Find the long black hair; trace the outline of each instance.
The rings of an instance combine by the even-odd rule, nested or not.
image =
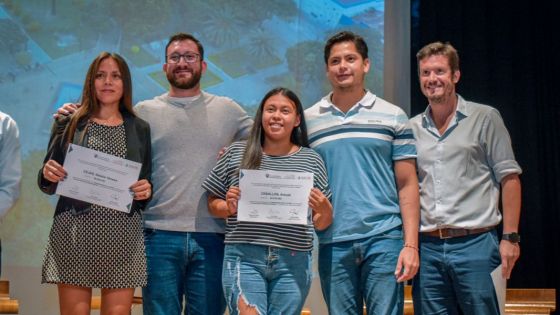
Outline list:
[[[281,87],[277,87],[267,92],[265,96],[264,96],[256,113],[253,126],[247,142],[247,146],[242,159],[240,167],[242,169],[258,169],[261,163],[263,151],[262,150],[262,146],[264,145],[265,137],[262,124],[263,110],[266,101],[271,97],[279,94],[288,98],[295,104],[297,114],[300,118],[300,124],[292,130],[290,138],[291,143],[300,146],[309,147],[309,143],[308,139],[303,107],[300,100],[294,92],[287,88]]]

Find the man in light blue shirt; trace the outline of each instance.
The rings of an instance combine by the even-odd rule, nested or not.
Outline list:
[[[515,159],[508,132],[498,111],[491,107],[467,101],[455,92],[455,87],[460,77],[458,52],[450,45],[438,42],[427,45],[418,52],[417,57],[421,90],[430,103],[424,112],[411,119],[418,153],[417,163],[420,188],[421,219],[420,234],[420,270],[414,280],[413,291],[415,314],[458,314],[459,307],[464,314],[499,314],[499,307],[490,273],[501,264],[501,273],[504,278],[509,278],[514,265],[519,256],[519,242],[518,227],[521,204],[521,187],[519,176],[521,169]],[[502,214],[498,208],[501,188],[502,194],[503,234],[500,242],[495,228],[502,220]]]
[[[21,159],[19,137],[19,131],[16,122],[8,115],[0,111],[0,225],[2,219],[13,205],[20,194],[21,170]],[[0,243],[0,275],[1,273],[1,241]]]
[[[330,314],[363,314],[364,300],[368,314],[403,314],[403,282],[415,276],[418,266],[418,242],[419,208],[418,185],[415,163],[416,152],[413,135],[406,115],[402,109],[376,96],[364,88],[364,78],[370,67],[367,45],[362,37],[350,32],[341,32],[328,39],[324,53],[327,76],[334,90],[305,112],[311,147],[321,155],[325,163],[333,195],[333,223],[328,229],[318,232],[319,244],[319,271],[323,294]]]

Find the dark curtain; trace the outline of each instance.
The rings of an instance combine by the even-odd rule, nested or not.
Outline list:
[[[419,88],[415,54],[422,46],[433,41],[448,41],[459,51],[461,76],[457,90],[464,98],[492,106],[499,110],[509,130],[517,160],[523,169],[522,180],[523,197],[520,231],[522,237],[521,256],[507,285],[514,288],[557,288],[560,281],[560,181],[560,106],[558,100],[560,65],[557,47],[560,43],[560,13],[552,7],[555,1],[486,1],[478,0],[460,1],[450,0],[444,1],[412,0],[412,57],[411,116],[416,115],[425,109],[427,102]]]

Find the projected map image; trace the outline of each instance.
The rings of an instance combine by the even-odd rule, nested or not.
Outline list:
[[[339,30],[352,30],[365,38],[370,50],[369,57],[373,67],[367,77],[367,87],[382,97],[384,1],[343,0],[266,0],[225,1],[221,0],[190,0],[186,1],[164,0],[115,1],[111,0],[0,0],[0,110],[12,116],[19,125],[24,169],[21,199],[1,223],[0,235],[3,247],[2,265],[40,269],[45,244],[52,220],[56,198],[43,195],[36,186],[36,177],[43,160],[49,136],[53,113],[65,102],[79,102],[86,70],[94,57],[104,50],[121,54],[127,61],[132,71],[134,103],[165,93],[169,86],[162,69],[165,58],[165,46],[170,35],[179,32],[191,33],[200,39],[205,49],[205,59],[209,67],[202,79],[202,88],[211,93],[227,96],[238,102],[252,115],[265,92],[276,86],[285,86],[296,91],[306,108],[311,106],[330,90],[325,74],[323,51],[325,40]]]
[[[53,112],[64,103],[79,101],[85,73],[92,59],[102,50],[117,52],[125,57],[132,71],[134,103],[166,92],[168,84],[162,69],[165,46],[169,35],[179,31],[194,33],[204,44],[208,70],[202,80],[202,88],[212,93],[232,97],[252,114],[265,92],[275,86],[286,86],[295,90],[307,108],[329,91],[323,58],[324,40],[338,30],[349,29],[359,33],[367,39],[373,68],[368,77],[368,87],[377,94],[382,92],[383,50],[383,1],[333,1],[319,0],[295,2],[282,0],[270,1],[134,1],[40,0],[13,1],[3,0],[0,10],[0,110],[10,114],[19,124],[23,150],[25,173],[23,194],[21,200],[2,225],[2,235],[5,247],[18,246],[18,253],[5,258],[5,263],[40,265],[42,250],[34,245],[44,238],[51,219],[52,202],[36,189],[34,181],[46,148]]]

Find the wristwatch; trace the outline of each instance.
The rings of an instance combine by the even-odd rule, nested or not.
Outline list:
[[[510,233],[504,234],[502,236],[502,240],[506,240],[510,242],[515,244],[520,242],[520,236],[518,233],[514,232]]]

